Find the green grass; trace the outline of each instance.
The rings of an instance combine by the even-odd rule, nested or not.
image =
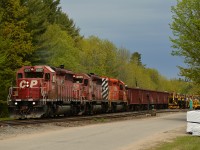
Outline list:
[[[15,119],[9,118],[0,118],[0,121],[10,120],[14,120]]]
[[[151,150],[200,150],[200,137],[194,136],[182,136],[184,137],[179,137],[174,140],[173,142],[163,143],[157,146],[158,147],[151,148]]]
[[[96,122],[100,122],[99,123],[103,122],[107,122],[108,120],[104,118],[96,118],[92,119]]]

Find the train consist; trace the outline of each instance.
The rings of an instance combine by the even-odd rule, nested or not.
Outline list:
[[[161,109],[168,108],[168,98],[169,94],[168,92],[164,92],[148,90],[138,88],[134,88],[126,87],[125,83],[117,79],[106,77],[104,77],[93,74],[75,73],[71,71],[64,69],[64,66],[56,67],[44,66],[25,66],[21,68],[17,71],[16,78],[16,86],[10,88],[8,98],[8,103],[10,115],[13,118],[30,118],[49,117],[53,117],[59,115],[70,115],[102,113],[123,111],[132,110],[132,111],[139,110],[146,110],[154,108]]]

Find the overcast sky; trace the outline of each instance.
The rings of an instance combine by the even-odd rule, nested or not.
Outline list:
[[[171,46],[172,44],[169,39],[169,36],[172,36],[172,32],[169,25],[172,21],[171,5],[172,6],[176,5],[176,0],[61,0],[61,6],[63,11],[67,13],[69,17],[73,19],[77,26],[81,29],[80,33],[86,37],[93,35],[97,36],[102,39],[106,39],[114,43],[118,47],[122,47],[127,49],[132,53],[136,51],[142,54],[142,63],[147,65],[147,67],[157,69],[161,75],[170,78],[178,77],[179,71],[177,67],[179,65],[183,65],[183,61],[180,57],[171,56],[171,52],[172,50]]]

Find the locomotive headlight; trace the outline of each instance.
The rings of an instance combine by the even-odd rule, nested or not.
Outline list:
[[[29,82],[27,80],[26,84],[26,87],[29,87]]]
[[[16,102],[13,104],[17,105],[19,103]]]
[[[34,102],[31,104],[35,105],[37,103]]]

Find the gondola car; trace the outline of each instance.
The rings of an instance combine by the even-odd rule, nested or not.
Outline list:
[[[129,102],[129,106],[130,110],[136,111],[137,110],[150,110],[154,108],[157,109],[166,109],[168,106],[168,99],[169,93],[167,92],[156,91],[144,89],[138,88],[127,88],[127,95]]]

